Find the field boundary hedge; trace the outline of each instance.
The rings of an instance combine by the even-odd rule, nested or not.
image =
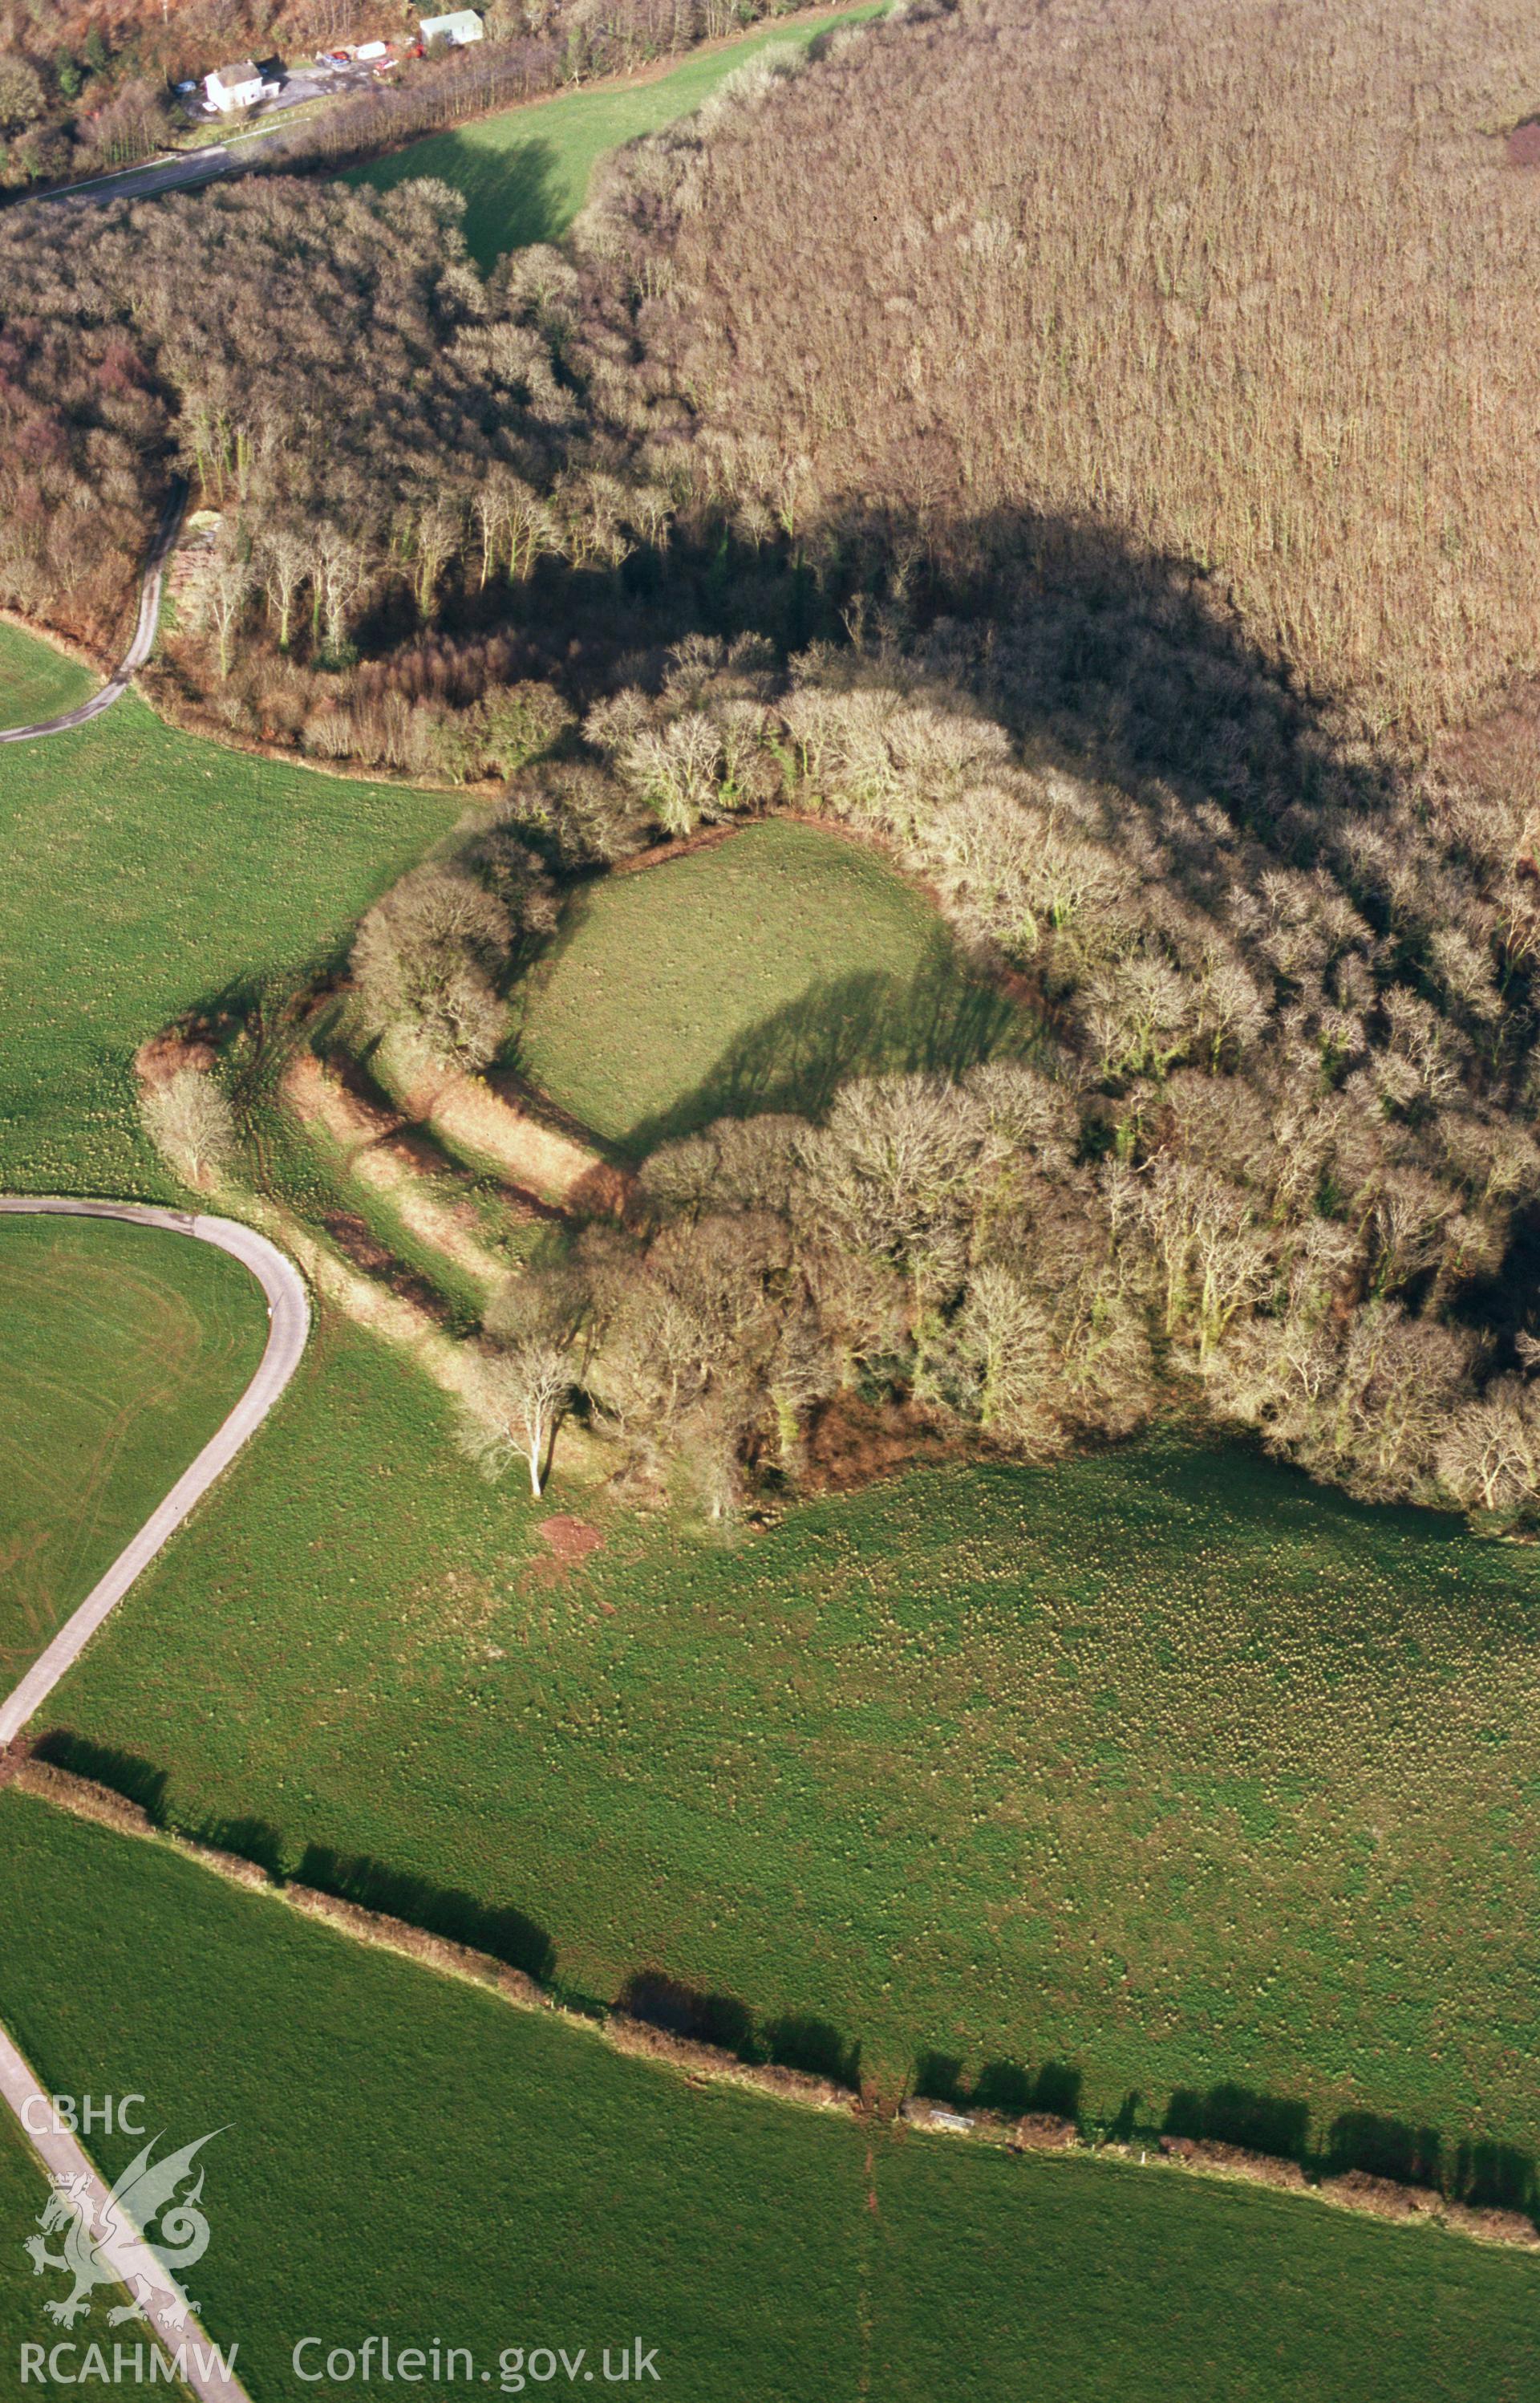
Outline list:
[[[163,1844],[210,1872],[325,1924],[354,1941],[396,1953],[433,1972],[480,1987],[517,2010],[551,2014],[626,2055],[683,2076],[689,2084],[733,2084],[804,2108],[877,2116],[875,2099],[851,2087],[784,2064],[749,2062],[724,2047],[680,2035],[616,2006],[574,2007],[530,1975],[490,1953],[317,1888],[275,1877],[254,1859],[161,1825],[152,1811],[108,1785],[41,1757],[26,1737],[0,1754],[0,1785],[129,1838]],[[1096,2158],[1234,2183],[1256,2185],[1400,2226],[1423,2228],[1491,2245],[1540,2253],[1540,2231],[1524,2213],[1470,2206],[1430,2187],[1410,2185],[1357,2169],[1314,2176],[1299,2160],[1222,2142],[1165,2133],[1149,2143],[1089,2140],[1074,2118],[1052,2113],[958,2109],[916,2094],[902,2102],[895,2116],[915,2134],[980,2143],[1019,2155]]]

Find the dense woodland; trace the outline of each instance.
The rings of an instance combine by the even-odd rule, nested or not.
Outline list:
[[[1509,162],[1509,133],[1540,108],[1540,23],[1523,0],[1297,0],[1265,9],[1227,0],[982,0],[847,38],[817,74],[766,81],[759,103],[705,132],[686,121],[616,160],[584,232],[590,250],[611,258],[607,396],[708,488],[738,498],[749,527],[884,524],[910,585],[929,569],[1058,574],[1058,549],[1113,538],[1118,573],[1191,562],[1266,655],[1383,725],[1419,731],[1464,719],[1539,655],[1540,511],[1530,469],[1540,424],[1529,323],[1540,257],[1540,177]]]
[[[132,581],[159,483],[179,464],[215,525],[178,582],[177,630],[169,648],[234,723],[293,733],[312,707],[317,668],[332,700],[367,646],[378,654],[438,626],[446,590],[506,600],[548,551],[574,564],[613,561],[662,527],[667,503],[641,479],[614,473],[610,446],[590,438],[562,361],[573,329],[574,269],[554,252],[520,253],[487,281],[465,260],[457,195],[423,182],[383,195],[283,178],[90,214],[18,212],[0,219],[0,255],[7,288],[0,410],[8,425],[0,463],[0,596],[18,608],[102,629]],[[315,738],[323,754],[370,753],[345,715]],[[385,743],[375,755],[419,770],[433,763]]]
[[[841,1391],[906,1398],[939,1423],[1033,1454],[1132,1428],[1184,1394],[1354,1491],[1526,1514],[1540,1493],[1540,1340],[1527,1301],[1540,1248],[1536,961],[1540,788],[1529,761],[1539,540],[1524,300],[1540,267],[1540,187],[1510,163],[1506,138],[1540,90],[1540,31],[1511,1],[1441,8],[1300,0],[1276,10],[1050,4],[926,14],[839,40],[811,69],[750,68],[708,113],[624,155],[567,253],[527,252],[484,280],[465,258],[454,196],[423,184],[383,198],[283,180],[93,216],[0,220],[7,298],[1,581],[13,606],[107,622],[165,472],[180,463],[208,514],[180,579],[164,677],[241,735],[503,788],[493,821],[458,859],[418,871],[365,921],[353,959],[360,1032],[392,1026],[473,1071],[499,1055],[512,981],[575,875],[701,823],[792,805],[882,841],[933,890],[968,948],[1023,993],[1044,1030],[1035,1063],[846,1086],[821,1124],[746,1120],[654,1155],[628,1223],[590,1228],[560,1270],[519,1280],[489,1319],[485,1401],[468,1438],[495,1456],[574,1397],[642,1465],[685,1456],[715,1511],[758,1477],[794,1477],[810,1423]]]
[[[1516,1516],[1540,1493],[1540,1347],[1526,1320],[1540,1165],[1532,1126],[1539,1066],[1528,985],[1540,913],[1500,828],[1471,819],[1441,839],[1342,792],[1279,845],[1154,779],[1115,785],[1024,761],[1006,731],[917,655],[816,652],[785,679],[760,646],[691,642],[675,655],[659,693],[623,690],[590,711],[579,761],[532,766],[459,860],[415,873],[365,921],[353,959],[362,1035],[390,1024],[471,1068],[494,1058],[506,1035],[508,975],[574,867],[731,816],[794,805],[882,840],[930,886],[974,953],[1017,974],[1044,1027],[1037,1062],[846,1083],[822,1125],[783,1117],[726,1122],[652,1155],[627,1229],[596,1228],[556,1272],[517,1278],[489,1323],[498,1352],[481,1438],[515,1448],[526,1395],[581,1392],[595,1421],[653,1471],[673,1451],[688,1460],[714,1511],[733,1507],[750,1468],[795,1476],[810,1418],[837,1392],[913,1397],[934,1418],[1035,1456],[1137,1427],[1173,1392],[1189,1392],[1303,1465],[1371,1498],[1448,1499]]]

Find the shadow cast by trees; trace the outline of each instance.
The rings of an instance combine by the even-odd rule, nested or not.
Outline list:
[[[912,2084],[916,2095],[961,2110],[975,2110],[1016,2118],[1034,2113],[1077,2122],[1080,2115],[1083,2072],[1058,2061],[1047,2061],[1034,2073],[1021,2063],[1003,2059],[987,2061],[970,2081],[961,2058],[930,2050],[918,2055]]]
[[[1534,2215],[1540,2200],[1534,2156],[1524,2147],[1494,2139],[1466,2139],[1450,2144],[1436,2129],[1365,2110],[1343,2112],[1333,2119],[1318,2144],[1314,2142],[1309,2104],[1227,2083],[1204,2090],[1178,2090],[1172,2095],[1162,2128],[1166,2134],[1230,2146],[1298,2162],[1313,2174],[1329,2179],[1355,2174],[1432,2191],[1474,2209],[1493,2209]]]
[[[1375,810],[1393,793],[1402,762],[1393,747],[1365,743],[1366,722],[1349,696],[1315,688],[1249,632],[1215,578],[1191,560],[1141,544],[1112,524],[1008,507],[979,514],[852,502],[803,529],[797,544],[761,545],[744,564],[742,592],[759,594],[772,560],[789,581],[795,565],[814,577],[821,633],[859,622],[903,646],[914,660],[961,684],[1046,762],[1103,773],[1126,785],[1158,778],[1192,801],[1218,800],[1233,818],[1291,854],[1307,845],[1308,820],[1319,807],[1347,799]]]
[[[165,1827],[169,1773],[144,1757],[120,1748],[99,1743],[65,1727],[48,1729],[31,1746],[35,1757],[113,1792],[139,1808],[154,1827]]]
[[[616,2008],[664,2032],[690,2041],[712,2045],[747,2058],[754,2040],[754,2013],[736,1997],[710,1991],[694,1989],[661,1970],[645,1969],[632,1973],[616,1998]]]
[[[214,1851],[232,1854],[259,1868],[276,1883],[282,1883],[284,1874],[284,1839],[281,1830],[271,1822],[251,1815],[212,1816],[180,1831],[194,1842]]]
[[[1356,2171],[1403,2183],[1431,2187],[1441,2186],[1445,2165],[1442,2140],[1437,2131],[1361,2111],[1339,2114],[1327,2132],[1323,2160],[1329,2175]]]
[[[1378,1544],[1393,1534],[1397,1543],[1437,1551],[1455,1551],[1470,1540],[1464,1521],[1449,1510],[1418,1504],[1364,1500],[1312,1477],[1307,1469],[1269,1452],[1256,1435],[1242,1429],[1228,1432],[1224,1452],[1170,1450],[1150,1457],[1147,1472],[1164,1505],[1208,1509],[1214,1507],[1216,1492],[1251,1524],[1266,1524],[1274,1535],[1314,1541],[1325,1529]]]
[[[787,652],[819,640],[841,649],[850,624],[861,629],[869,677],[914,687],[931,677],[967,694],[1017,736],[1028,763],[1106,783],[1110,832],[1126,809],[1155,808],[1173,875],[1189,905],[1225,923],[1234,869],[1213,840],[1214,807],[1279,862],[1304,868],[1325,860],[1377,932],[1394,931],[1397,965],[1436,983],[1433,944],[1447,918],[1440,877],[1428,875],[1422,922],[1372,852],[1339,841],[1346,819],[1387,821],[1398,812],[1397,839],[1422,840],[1407,809],[1407,752],[1366,724],[1351,699],[1311,687],[1248,633],[1217,583],[1189,561],[1138,545],[1110,527],[1010,509],[981,516],[921,514],[897,507],[836,509],[797,536],[751,542],[715,521],[680,525],[666,549],[641,545],[619,575],[594,580],[554,560],[541,567],[538,618],[568,633],[580,625],[595,690],[607,656],[631,678],[688,631],[762,634]]]
[[[709,512],[673,527],[667,545],[639,542],[619,570],[600,575],[550,556],[518,597],[532,640],[549,644],[552,672],[570,634],[580,632],[597,680],[611,652],[630,677],[687,632],[762,635],[786,655],[821,641],[847,653],[855,625],[873,676],[930,674],[961,687],[1020,740],[1030,758],[1133,786],[1156,779],[1189,803],[1214,802],[1283,857],[1312,857],[1322,814],[1346,804],[1376,813],[1395,795],[1405,758],[1390,741],[1376,742],[1351,696],[1314,687],[1251,635],[1214,578],[1191,560],[1137,543],[1113,525],[1012,507],[978,514],[847,503],[804,523],[796,535],[750,539]],[[1200,870],[1209,849],[1196,828],[1191,865]]]
[[[1311,2118],[1309,2103],[1271,2095],[1233,2083],[1221,2083],[1202,2092],[1180,2088],[1171,2095],[1162,2132],[1173,2136],[1236,2146],[1242,2149],[1301,2160],[1309,2156]]]
[[[435,138],[434,152],[443,154],[444,162],[418,163],[410,171],[418,174],[437,172],[466,195],[465,230],[467,249],[483,271],[490,271],[503,256],[514,250],[556,242],[566,229],[569,214],[566,196],[555,182],[560,160],[556,146],[548,137],[532,134],[499,149],[457,131]]]
[[[1493,2136],[1448,2139],[1435,2128],[1361,2109],[1340,2112],[1318,2133],[1309,2102],[1224,2080],[1206,2089],[1177,2088],[1156,2123],[1140,2091],[1130,2090],[1114,2115],[1090,2124],[1103,2140],[1126,2146],[1157,2134],[1294,2162],[1314,2179],[1357,2174],[1436,2193],[1471,2210],[1517,2214],[1540,2223],[1540,2178],[1533,2151]],[[863,2047],[816,2013],[789,2012],[763,2018],[735,1994],[692,1986],[662,1969],[646,1966],[631,1974],[609,2007],[668,2035],[716,2049],[752,2066],[783,2066],[860,2093]],[[548,1988],[555,1986],[557,1956],[552,1938],[533,1917],[363,1855],[309,1842],[292,1874],[295,1882],[497,1959]],[[168,1807],[168,1772],[144,1757],[57,1727],[31,1746],[35,1757],[117,1793],[142,1810],[152,1826],[255,1863],[278,1883],[286,1876],[281,1830],[258,1817],[215,1817],[182,1824]],[[909,2090],[917,2096],[958,2109],[1016,2119],[1034,2114],[1085,2126],[1082,2069],[1050,2057],[1034,2068],[1005,2057],[987,2060],[971,2076],[962,2056],[926,2049],[916,2060]],[[562,1993],[562,2002],[604,2019],[607,2007],[593,1996]]]
[[[842,1084],[855,1076],[923,1071],[953,1076],[992,1057],[1030,1055],[1038,1039],[1031,1021],[1007,993],[969,973],[946,932],[937,928],[915,974],[908,979],[869,970],[815,981],[794,1000],[730,1041],[707,1077],[672,1107],[640,1121],[626,1134],[624,1149],[632,1158],[644,1158],[660,1144],[696,1132],[719,1118],[781,1111],[821,1119]]]
[[[487,1954],[546,1984],[555,1974],[556,1956],[551,1936],[532,1918],[511,1907],[490,1906],[464,1890],[443,1887],[414,1874],[395,1869],[369,1855],[341,1854],[327,1845],[307,1844],[294,1876],[298,1883]]]
[[[812,2014],[786,2014],[760,2021],[750,2007],[731,1995],[694,1988],[660,1970],[645,1969],[632,1973],[615,2000],[616,2010],[684,2040],[715,2047],[752,2065],[773,2064],[825,2079],[857,2092],[861,2084],[861,2049],[859,2043],[845,2039],[831,2023]]]
[[[1533,2155],[1519,2146],[1491,2140],[1461,2142],[1455,2149],[1452,2180],[1448,2189],[1474,2208],[1507,2210],[1524,2213],[1533,2218],[1540,2215],[1540,2185]]]

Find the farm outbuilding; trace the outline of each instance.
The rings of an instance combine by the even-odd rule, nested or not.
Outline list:
[[[474,10],[465,9],[419,21],[419,37],[425,48],[437,38],[456,47],[482,40],[485,31],[480,18]]]

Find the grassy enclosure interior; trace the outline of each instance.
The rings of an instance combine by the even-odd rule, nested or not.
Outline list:
[[[107,1222],[2,1216],[0,1233],[0,1691],[8,1689],[211,1436],[255,1371],[267,1335],[261,1291],[245,1269],[225,1253],[171,1233]]]
[[[826,2403],[831,2392],[983,2398],[1026,2391],[1131,2403],[1273,2403],[1281,2357],[1301,2403],[1450,2403],[1470,2394],[1518,2403],[1533,2355],[1534,2264],[1433,2236],[1361,2224],[1309,2203],[1110,2163],[1016,2160],[705,2089],[614,2054],[580,2035],[305,1924],[162,1851],[90,1827],[13,1795],[0,1799],[0,1910],[36,1929],[26,1956],[0,1959],[0,2009],[49,2084],[61,2091],[145,2091],[152,2118],[179,2141],[222,2128],[204,2158],[211,2241],[197,2289],[212,2334],[241,2345],[241,2369],[263,2397],[303,2397],[290,2357],[298,2337],[464,2344],[489,2365],[508,2346],[655,2344],[666,2391],[712,2403],[728,2392],[770,2403]],[[0,2142],[0,2228],[26,2214],[26,2180]],[[29,2299],[5,2246],[0,2322],[24,2324]],[[103,2138],[103,2168],[120,2171],[132,2145]]]
[[[266,984],[331,953],[364,907],[451,821],[455,804],[442,796],[332,778],[230,751],[175,731],[132,696],[79,731],[7,751],[0,788],[0,825],[8,868],[0,895],[0,984],[9,996],[0,1074],[0,1188],[125,1194],[169,1189],[136,1125],[132,1059],[135,1048],[178,1011]]]
[[[719,1118],[781,1110],[819,1116],[839,1083],[854,1076],[923,1069],[953,1074],[985,1058],[1030,1049],[1032,1025],[994,986],[969,972],[936,912],[877,853],[814,827],[772,820],[653,868],[581,886],[568,903],[558,938],[522,992],[516,1056],[521,1072],[601,1138],[635,1158]]]
[[[698,108],[737,68],[776,45],[804,47],[828,27],[879,14],[880,4],[807,15],[762,27],[740,39],[711,45],[663,73],[644,72],[633,80],[571,92],[506,111],[418,141],[394,155],[354,170],[349,179],[386,189],[415,177],[436,177],[464,193],[466,202],[465,231],[469,253],[486,269],[511,249],[560,239],[584,203],[593,168],[607,152]]]
[[[31,723],[63,713],[87,699],[99,682],[90,671],[55,650],[51,646],[0,621],[0,729]]]

